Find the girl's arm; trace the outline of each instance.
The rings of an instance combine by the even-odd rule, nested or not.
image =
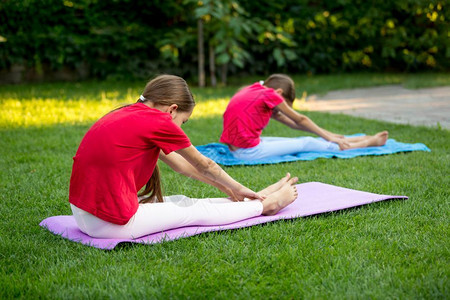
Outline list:
[[[346,142],[343,138],[343,136],[332,133],[320,127],[316,124],[308,117],[297,112],[293,109],[284,101],[276,106],[273,115],[272,113],[272,118],[290,127],[291,128],[306,131],[317,135],[329,141],[337,143],[341,146],[341,144],[345,144]]]
[[[328,131],[322,128],[322,130],[323,130],[329,134],[337,138],[341,138],[341,139],[345,138],[345,136],[340,134],[336,134]]]
[[[169,159],[174,167],[180,169],[185,168],[183,172],[187,174],[187,172],[192,172],[188,175],[207,183],[208,183],[218,188],[230,196],[233,201],[241,201],[245,198],[264,200],[261,196],[237,182],[230,176],[218,165],[210,159],[202,155],[195,147],[191,145],[189,147],[175,151],[192,167],[186,167],[185,163],[176,159]]]
[[[280,111],[276,109],[272,114],[271,118],[276,120],[276,121],[280,122],[285,125],[293,129],[296,129],[301,130],[296,123],[285,115]]]
[[[160,151],[160,156],[158,157],[172,169],[177,172],[190,178],[192,178],[213,186],[225,193],[228,193],[225,187],[217,182],[213,182],[207,177],[203,175],[179,154],[175,152],[172,152],[166,155],[163,151]]]

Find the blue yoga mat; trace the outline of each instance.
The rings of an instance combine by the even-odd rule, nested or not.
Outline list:
[[[212,143],[195,147],[204,155],[215,161],[215,162],[225,166],[242,165],[277,164],[278,163],[305,160],[313,160],[319,158],[351,158],[359,156],[378,155],[384,155],[402,152],[421,151],[431,151],[427,146],[421,143],[410,144],[398,142],[393,139],[388,139],[384,146],[353,149],[342,151],[310,152],[301,152],[294,155],[287,155],[272,157],[256,160],[247,161],[234,158],[226,145],[218,143]],[[357,136],[362,134],[352,135],[353,136]]]

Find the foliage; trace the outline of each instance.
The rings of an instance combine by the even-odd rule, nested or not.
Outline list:
[[[262,6],[260,1],[223,0],[219,1],[170,0],[164,1],[113,0],[109,1],[84,0],[5,0],[0,2],[0,69],[7,70],[18,66],[34,72],[39,76],[66,68],[75,71],[80,77],[147,78],[152,74],[166,72],[194,78],[196,73],[196,43],[195,38],[196,18],[204,18],[209,42],[214,45],[218,64],[232,63],[236,68],[230,68],[230,73],[260,73],[283,72],[323,73],[345,71],[389,71],[450,70],[450,40],[448,34],[450,11],[446,2],[441,0],[426,0],[371,1],[355,0],[292,0],[270,1]]]
[[[252,1],[243,2],[244,7],[248,10],[253,12],[253,16],[275,21],[278,26],[284,27],[288,24],[293,23],[292,30],[293,40],[298,46],[295,50],[295,65],[290,64],[288,70],[294,72],[303,71],[315,73],[357,70],[400,70],[409,71],[439,69],[444,70],[450,68],[450,42],[448,35],[450,13],[444,1],[402,0],[398,1],[328,0],[310,1],[279,1],[261,7]]]
[[[147,77],[164,69],[170,70],[170,62],[160,59],[160,51],[155,46],[165,33],[177,28],[173,25],[175,17],[179,15],[182,8],[176,1],[156,3],[152,1],[130,1],[126,0],[110,1],[81,0],[77,1],[45,0],[10,1],[1,1],[0,26],[0,34],[6,41],[0,44],[0,68],[6,68],[16,64],[23,64],[28,67],[34,67],[42,73],[42,67],[57,70],[66,66],[76,70],[87,68],[92,77],[102,78],[118,76],[127,78],[134,77]]]

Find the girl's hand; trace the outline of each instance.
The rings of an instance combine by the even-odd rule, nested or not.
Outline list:
[[[344,138],[333,138],[329,141],[338,144],[340,149],[343,150],[349,149],[350,147],[350,145],[348,141]]]
[[[344,139],[342,139],[338,144],[341,150],[351,149],[350,148],[350,144]]]
[[[240,189],[236,190],[230,190],[229,197],[230,195],[231,200],[236,201],[258,200],[264,200],[264,198],[260,195],[247,188],[243,186]]]

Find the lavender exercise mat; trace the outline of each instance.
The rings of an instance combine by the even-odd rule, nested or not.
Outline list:
[[[217,226],[194,226],[178,228],[158,233],[152,234],[136,239],[107,239],[93,238],[83,233],[79,230],[73,217],[65,215],[49,217],[43,220],[40,225],[53,233],[73,241],[97,248],[111,250],[120,243],[127,242],[149,244],[159,243],[163,242],[191,236],[206,232],[216,231],[246,227],[278,220],[283,219],[291,219],[340,210],[380,201],[391,199],[408,199],[408,196],[400,196],[384,195],[354,190],[317,182],[310,182],[297,185],[299,197],[292,204],[282,210],[276,216],[260,216],[225,225]]]

